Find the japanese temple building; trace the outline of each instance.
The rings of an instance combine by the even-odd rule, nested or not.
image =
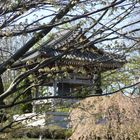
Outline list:
[[[119,68],[123,66],[123,65],[126,61],[124,57],[122,56],[103,51],[104,50],[98,49],[84,34],[84,30],[83,32],[81,28],[74,28],[70,30],[65,30],[54,35],[54,37],[45,43],[43,43],[39,49],[36,49],[25,54],[20,61],[15,63],[12,68],[17,70],[18,69],[27,68],[25,69],[30,69],[36,66],[42,62],[40,61],[47,60],[48,59],[49,63],[46,61],[46,63],[45,67],[40,68],[36,74],[39,80],[40,79],[44,80],[44,85],[49,86],[53,86],[57,95],[63,95],[63,96],[67,95],[72,91],[77,88],[85,86],[97,86],[95,94],[102,94],[102,90],[100,89],[101,83],[101,73],[107,71]],[[55,59],[50,61],[49,62],[50,58]]]

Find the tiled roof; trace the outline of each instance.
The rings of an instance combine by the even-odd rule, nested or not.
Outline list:
[[[20,63],[23,62],[27,61],[27,59],[35,59],[36,57],[40,57],[41,55],[45,57],[52,57],[60,55],[65,52],[68,48],[71,48],[71,51],[64,55],[62,57],[59,63],[70,64],[78,66],[79,65],[88,65],[92,67],[96,66],[97,67],[103,67],[107,69],[105,70],[118,68],[120,67],[126,62],[124,57],[114,54],[109,53],[101,50],[94,46],[94,44],[91,44],[89,40],[88,39],[84,42],[81,41],[81,39],[86,39],[85,35],[83,35],[82,29],[75,27],[73,29],[69,30],[65,30],[54,35],[53,39],[45,44],[44,42],[39,50],[30,52],[25,55],[21,61],[20,59]],[[86,46],[86,43],[91,45],[87,46]]]
[[[120,67],[126,62],[124,57],[106,52],[99,49],[93,45],[88,46],[82,49],[82,45],[84,47],[83,43],[80,43],[79,39],[78,38],[82,34],[82,30],[80,29],[76,29],[74,30],[68,31],[62,34],[61,33],[59,38],[49,42],[49,43],[44,45],[41,49],[40,52],[47,56],[48,57],[52,57],[57,56],[63,53],[64,53],[64,51],[70,47],[72,47],[73,50],[62,57],[61,62],[69,64],[79,65],[80,64],[85,65],[105,67],[112,68],[118,68]],[[80,49],[76,49],[78,45],[80,46]],[[90,43],[89,39],[86,43]],[[75,48],[75,46],[74,46],[76,44],[78,44]],[[84,36],[83,36],[84,38],[86,37]]]

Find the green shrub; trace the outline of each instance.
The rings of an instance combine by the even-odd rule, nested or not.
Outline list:
[[[18,129],[12,132],[11,135],[14,138],[21,138],[25,137],[32,138],[38,138],[41,134],[44,138],[63,139],[68,138],[71,134],[71,130],[61,128],[57,126],[46,126],[44,127],[34,127],[24,128]]]

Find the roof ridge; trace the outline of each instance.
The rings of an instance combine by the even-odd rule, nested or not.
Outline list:
[[[50,47],[52,47],[56,49],[60,48],[68,43],[69,43],[73,40],[82,32],[82,28],[81,27],[79,31],[79,26],[77,26],[71,29],[65,33],[63,34],[62,32],[56,33],[56,35],[55,34],[54,39],[52,39],[47,43],[49,44],[45,44],[43,47],[45,48]],[[56,36],[58,36],[60,35],[60,37],[55,39]]]

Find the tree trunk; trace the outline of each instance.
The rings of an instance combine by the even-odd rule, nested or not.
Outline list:
[[[6,115],[5,115],[3,110],[1,108],[3,107],[0,107],[0,124],[1,122],[6,120]],[[0,95],[4,92],[4,88],[3,83],[1,76],[0,77]],[[0,106],[6,105],[5,104],[3,100],[0,100]]]
[[[25,105],[22,107],[22,112],[25,113],[32,113],[33,106],[32,103],[28,102],[30,103],[23,104]],[[28,91],[27,89],[27,93],[26,91],[25,95],[23,95],[24,100],[32,99],[32,92],[30,88]],[[30,81],[27,77],[24,83],[26,85],[25,89],[28,88]]]

